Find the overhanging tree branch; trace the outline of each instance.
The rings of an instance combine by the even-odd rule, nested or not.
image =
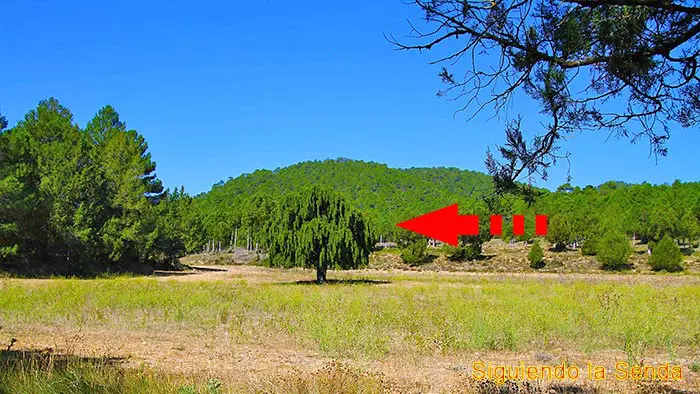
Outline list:
[[[447,87],[438,95],[467,102],[458,111],[473,110],[474,115],[492,105],[497,115],[516,92],[524,92],[539,103],[543,113],[552,120],[543,133],[537,133],[527,145],[518,121],[506,129],[507,144],[498,150],[506,163],[501,165],[488,153],[487,166],[504,190],[512,188],[522,174],[546,176],[546,169],[557,160],[555,153],[561,138],[574,136],[580,130],[606,130],[620,136],[632,136],[633,143],[641,136],[647,136],[655,154],[666,155],[665,141],[669,138],[667,123],[675,122],[684,127],[694,127],[700,117],[700,79],[697,74],[699,57],[700,9],[695,2],[677,2],[661,0],[495,0],[487,2],[464,0],[415,0],[415,4],[424,14],[428,33],[423,34],[412,24],[414,35],[408,42],[400,42],[389,35],[388,40],[400,50],[429,50],[438,46],[450,49],[449,53],[431,63],[444,64],[439,75]],[[463,78],[456,78],[451,69],[466,66]],[[569,87],[574,85],[584,87],[573,92]]]

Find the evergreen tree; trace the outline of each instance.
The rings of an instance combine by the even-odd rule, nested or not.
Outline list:
[[[670,201],[671,198],[666,196],[665,193],[662,197],[656,200],[652,209],[650,224],[653,239],[658,241],[667,235],[672,236],[672,237],[678,233],[678,218],[674,210]]]
[[[692,212],[691,208],[686,208],[686,209],[682,216],[678,225],[680,238],[684,239],[688,245],[693,243],[700,235],[700,222],[696,216]]]
[[[15,127],[0,134],[0,254],[5,258],[28,263],[28,269],[36,263],[53,272],[72,273],[86,273],[104,269],[103,263],[108,259],[116,263],[148,262],[156,255],[155,250],[158,236],[154,206],[160,200],[162,187],[154,174],[155,166],[150,159],[144,139],[134,131],[127,130],[112,107],[103,108],[84,131],[74,124],[71,112],[53,98],[40,102],[36,109],[29,111]]]
[[[599,236],[597,231],[591,231],[584,241],[583,240],[581,251],[583,255],[592,256],[597,254],[597,249],[599,241],[600,241]]]
[[[528,259],[530,262],[530,267],[534,269],[538,269],[545,266],[544,260],[544,253],[540,245],[539,241],[535,241],[532,245],[528,254]]]
[[[450,249],[448,259],[452,261],[470,261],[475,260],[481,257],[482,253],[483,244],[491,238],[489,226],[489,215],[486,213],[487,209],[482,206],[477,206],[472,208],[479,217],[479,235],[459,236],[459,246]]]
[[[117,112],[110,106],[104,106],[87,125],[86,130],[95,144],[96,156],[102,168],[105,181],[107,219],[100,229],[100,235],[109,257],[114,262],[119,263],[148,260],[149,252],[158,237],[152,207],[162,196],[163,186],[155,175],[155,164],[151,158],[145,138],[134,130],[128,130],[125,123],[121,121]]]
[[[628,238],[622,232],[616,231],[609,231],[600,240],[596,249],[597,251],[597,258],[601,263],[603,269],[610,270],[619,270],[628,267],[629,258],[633,251],[632,247]]]
[[[427,244],[426,239],[421,237],[421,239],[417,239],[409,244],[402,250],[401,257],[404,263],[411,265],[416,265],[422,263],[426,260]]]
[[[180,191],[181,200],[179,206],[181,224],[181,234],[186,253],[193,253],[201,251],[202,247],[206,242],[206,232],[202,218],[203,217],[197,201],[190,196],[185,194],[184,187]]]
[[[659,271],[664,270],[670,272],[682,271],[683,269],[682,263],[683,259],[680,249],[669,235],[665,235],[652,250],[652,252],[649,258],[649,263],[653,271]]]
[[[60,271],[64,267],[70,270],[82,269],[79,264],[95,257],[98,249],[97,241],[92,224],[99,214],[100,206],[94,200],[99,194],[99,178],[94,180],[96,164],[90,161],[88,142],[78,127],[73,123],[72,114],[55,99],[51,98],[40,102],[37,108],[28,112],[23,121],[6,134],[13,151],[15,174],[22,174],[16,178],[21,184],[16,190],[21,190],[22,222],[17,232],[24,258],[55,264]]]
[[[571,242],[572,236],[571,230],[568,222],[563,215],[557,214],[552,218],[548,227],[547,240],[554,244],[555,250],[562,251],[566,249],[566,245]]]
[[[316,268],[318,282],[323,283],[326,279],[327,268],[337,268],[346,269],[358,267],[367,263],[369,254],[374,240],[368,224],[360,212],[351,207],[342,196],[329,189],[315,186],[310,189],[288,196],[278,208],[267,227],[267,248],[269,255],[269,261],[272,266],[290,267],[299,266]]]
[[[16,159],[16,154],[11,143],[11,139],[4,133],[7,126],[6,118],[0,114],[0,259],[6,260],[17,255],[19,250],[18,227],[18,222],[21,218],[23,212],[21,205],[22,198],[21,193],[24,185],[21,179],[21,170],[17,168]]]

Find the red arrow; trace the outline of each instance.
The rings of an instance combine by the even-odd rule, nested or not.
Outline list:
[[[477,215],[458,215],[458,204],[454,204],[429,213],[401,223],[397,224],[398,226],[425,236],[439,240],[453,246],[458,246],[458,237],[461,235],[479,235],[479,219]]]

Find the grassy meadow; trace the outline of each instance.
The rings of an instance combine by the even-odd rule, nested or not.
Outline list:
[[[379,358],[391,351],[418,354],[439,350],[445,353],[464,351],[495,350],[522,351],[563,344],[585,351],[613,348],[630,349],[638,344],[672,351],[678,347],[700,346],[700,286],[658,286],[647,284],[594,283],[575,281],[468,278],[444,282],[436,280],[393,277],[390,282],[362,280],[357,283],[317,286],[309,284],[279,283],[249,284],[245,280],[188,282],[137,278],[86,280],[55,280],[27,286],[20,281],[4,281],[0,295],[0,317],[5,324],[154,329],[169,327],[206,329],[223,328],[241,342],[262,342],[271,337],[288,337],[299,341],[301,345],[334,356]]]
[[[324,392],[329,376],[367,386],[370,393],[382,389],[382,379],[351,377],[383,363],[409,363],[433,359],[463,359],[478,354],[531,355],[535,352],[556,354],[563,352],[593,359],[612,351],[617,359],[636,364],[653,354],[670,362],[678,359],[700,361],[700,289],[696,276],[654,276],[640,281],[641,276],[581,277],[556,275],[479,275],[361,271],[330,274],[334,282],[319,286],[303,280],[314,276],[303,270],[277,271],[248,266],[246,271],[215,273],[201,276],[166,278],[121,277],[98,279],[0,279],[0,341],[10,345],[1,358],[5,365],[0,375],[0,387],[26,386],[36,388],[6,392],[64,392],[61,385],[70,381],[90,392],[92,382],[108,392],[171,392],[181,390],[204,392],[237,388],[248,393],[282,385],[281,374],[241,385],[240,379],[227,379],[227,371],[212,366],[203,377],[194,365],[159,375],[159,364],[122,370],[109,363],[110,349],[99,351],[100,336],[123,336],[122,341],[129,341],[129,332],[195,338],[173,346],[183,353],[169,357],[186,360],[191,347],[201,347],[202,335],[227,339],[212,341],[212,348],[228,347],[232,358],[239,349],[265,349],[273,357],[276,350],[307,354],[326,360],[341,360],[364,367],[326,374],[322,383],[317,375],[295,379],[288,391],[297,392],[299,387],[316,387],[309,392]],[[29,372],[21,365],[47,365],[42,356],[26,352],[31,338],[48,329],[47,338],[58,332],[77,333],[70,346],[55,346],[51,352],[75,353],[83,334],[92,338],[84,345],[100,362],[75,361],[62,363],[63,369],[46,368],[60,375],[57,382],[51,383],[56,376]],[[139,345],[128,349],[128,358],[138,360]],[[157,346],[143,340],[141,347]],[[311,373],[302,368],[297,374]]]

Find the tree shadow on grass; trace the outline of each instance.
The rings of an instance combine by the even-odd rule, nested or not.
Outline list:
[[[0,370],[9,371],[20,371],[25,373],[36,370],[65,370],[77,365],[87,365],[103,367],[115,367],[125,359],[114,357],[87,357],[54,353],[52,349],[38,350],[0,350]]]
[[[0,276],[8,276],[18,278],[47,279],[58,278],[91,279],[128,275],[137,276],[151,275],[155,269],[149,265],[136,263],[132,264],[112,265],[104,263],[96,263],[92,266],[87,267],[82,266],[78,267],[67,264],[63,264],[40,262],[0,262]]]
[[[193,275],[197,274],[197,272],[189,271],[174,271],[158,270],[154,270],[152,274],[154,276],[161,277],[180,276]]]
[[[612,267],[601,265],[601,267],[603,271],[612,272],[623,272],[632,270],[635,268],[635,264],[631,262],[627,263]]]
[[[320,284],[314,279],[307,280],[302,280],[291,282],[283,282],[279,284],[286,285],[374,285],[389,284],[392,282],[387,280],[367,279],[327,279],[324,283]]]
[[[167,270],[154,270],[152,275],[155,276],[165,277],[172,276],[177,276],[194,275],[205,272],[227,272],[228,270],[222,268],[191,266],[186,265],[182,268],[186,269],[185,271]]]
[[[685,256],[690,256],[694,254],[695,250],[695,248],[687,246],[683,246],[685,247],[680,247],[681,253]]]
[[[227,269],[223,268],[211,267],[195,266],[185,265],[185,268],[197,271],[212,272],[224,272],[228,271]]]

